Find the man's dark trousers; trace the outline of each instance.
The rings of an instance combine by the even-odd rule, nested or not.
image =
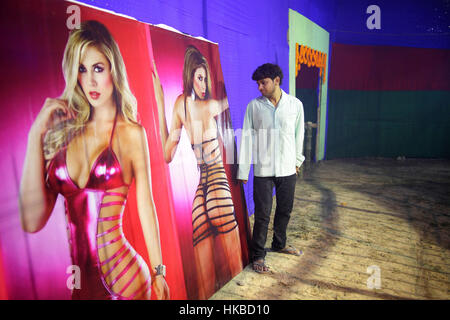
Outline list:
[[[294,174],[290,176],[280,177],[254,177],[253,190],[253,197],[255,205],[254,222],[252,241],[250,245],[252,262],[265,257],[266,253],[264,246],[266,242],[272,206],[273,188],[275,186],[276,204],[276,208],[274,218],[274,233],[271,248],[276,251],[283,249],[286,245],[286,231],[292,210],[297,176]]]

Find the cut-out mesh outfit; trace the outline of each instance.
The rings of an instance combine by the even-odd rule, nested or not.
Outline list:
[[[235,216],[234,206],[232,200],[231,193],[222,159],[218,137],[216,134],[216,137],[206,140],[201,143],[191,145],[197,160],[198,167],[200,171],[200,180],[194,197],[192,213],[193,235],[193,243],[194,247],[203,240],[211,236],[216,236],[230,232],[238,226]],[[186,97],[184,101],[185,114],[187,117],[186,110]]]
[[[46,181],[49,189],[64,196],[65,200],[66,217],[72,263],[80,268],[81,287],[72,289],[72,299],[137,299],[149,296],[151,288],[151,277],[147,264],[139,254],[134,250],[125,237],[122,228],[122,218],[129,187],[123,180],[121,166],[112,148],[112,142],[117,120],[117,114],[110,137],[109,145],[100,153],[91,169],[86,186],[82,189],[71,179],[67,167],[67,145],[58,152],[51,161],[48,167]]]

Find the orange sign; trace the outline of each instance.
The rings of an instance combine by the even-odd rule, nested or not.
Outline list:
[[[311,66],[320,68],[320,76],[323,75],[322,79],[322,83],[326,82],[325,81],[325,77],[326,69],[327,57],[326,53],[323,53],[317,50],[312,49],[304,45],[300,45],[296,42],[296,77],[301,68],[301,64],[306,64],[309,68]]]

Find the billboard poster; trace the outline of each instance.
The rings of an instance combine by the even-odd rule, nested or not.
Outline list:
[[[40,0],[23,2],[5,1],[1,15],[6,38],[2,45],[0,64],[8,76],[1,81],[2,115],[0,119],[0,137],[2,189],[3,200],[0,214],[0,299],[207,299],[242,270],[248,262],[248,218],[242,187],[235,179],[235,144],[228,104],[217,44],[74,2]]]

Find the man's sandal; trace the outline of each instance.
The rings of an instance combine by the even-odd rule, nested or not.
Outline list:
[[[258,273],[263,274],[271,273],[270,267],[266,265],[264,259],[260,259],[253,262],[252,265],[253,270]]]

